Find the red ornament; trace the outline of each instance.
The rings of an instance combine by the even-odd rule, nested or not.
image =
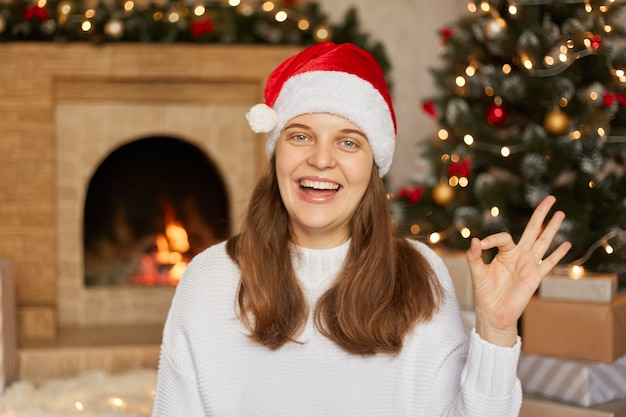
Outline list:
[[[420,202],[422,198],[422,195],[424,191],[424,186],[420,185],[414,186],[406,186],[402,188],[398,191],[398,197],[401,199],[406,199],[412,204],[416,204]]]
[[[437,116],[437,111],[436,107],[435,102],[434,100],[430,100],[423,102],[422,107],[423,111],[430,116],[434,118],[438,117]]]
[[[460,177],[469,178],[471,171],[471,164],[472,162],[470,158],[468,158],[458,162],[454,162],[449,165],[448,172],[449,177],[455,176]]]
[[[599,49],[602,45],[602,37],[599,35],[593,35],[590,40],[591,40],[591,45],[592,49]]]
[[[625,106],[626,106],[626,96],[625,98],[622,94],[616,93],[605,93],[603,97],[603,101],[605,106],[610,106],[616,102],[617,101],[621,104]]]
[[[201,36],[204,34],[209,34],[214,31],[214,27],[210,19],[207,17],[202,19],[194,21],[190,24],[190,29],[192,36],[196,37],[196,38]]]
[[[487,122],[492,125],[499,126],[505,123],[506,119],[507,121],[508,114],[503,106],[497,105],[492,103],[487,109]]]
[[[448,27],[443,27],[440,32],[441,38],[441,42],[443,46],[446,46],[449,40],[452,36],[454,33],[453,29],[452,29]]]
[[[48,18],[48,12],[47,10],[36,5],[34,5],[26,8],[24,12],[24,20],[29,21],[30,21],[34,18],[39,20],[42,21]]]

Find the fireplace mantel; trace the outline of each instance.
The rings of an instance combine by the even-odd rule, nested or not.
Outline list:
[[[208,105],[220,117],[220,107],[238,106],[244,108],[261,101],[265,77],[276,65],[300,48],[271,46],[159,44],[113,44],[97,45],[78,43],[67,44],[22,42],[0,44],[0,216],[0,258],[12,261],[15,266],[19,340],[54,339],[59,326],[89,324],[89,319],[72,317],[60,305],[66,297],[74,297],[80,289],[59,281],[65,273],[76,274],[80,237],[80,207],[86,171],[129,135],[146,133],[146,127],[186,138],[201,147],[217,147],[220,154],[229,154],[227,138],[205,142],[201,137],[206,124],[194,124],[192,118],[202,119],[202,110]],[[228,122],[235,125],[232,132],[245,132],[248,147],[253,155],[245,172],[233,172],[233,159],[217,163],[225,174],[233,177],[231,206],[235,229],[251,187],[264,162],[262,141],[250,133],[242,117]],[[141,120],[136,128],[126,128],[111,118],[125,118]],[[87,167],[77,168],[75,152],[79,152]],[[109,139],[117,128],[120,139]],[[101,296],[83,299],[88,304]]]

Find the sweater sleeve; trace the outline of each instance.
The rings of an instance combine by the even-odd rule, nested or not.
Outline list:
[[[449,273],[441,259],[431,251],[422,247],[422,251],[430,262],[446,293],[441,309],[439,320],[436,324],[440,326],[440,334],[447,348],[442,350],[441,361],[430,391],[427,415],[474,417],[517,417],[521,408],[522,396],[521,384],[517,376],[517,366],[522,340],[518,337],[514,347],[502,347],[491,344],[481,338],[474,329],[469,336],[468,342],[461,323],[460,314]]]
[[[517,365],[520,352],[521,342],[519,336],[514,347],[502,347],[491,344],[484,340],[472,329],[467,357],[460,380],[461,390],[449,415],[454,416],[482,416],[515,417],[519,415],[522,401],[522,391],[520,382],[517,376]]]

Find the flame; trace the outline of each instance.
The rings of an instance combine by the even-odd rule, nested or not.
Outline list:
[[[165,228],[165,232],[156,236],[155,243],[156,251],[144,255],[141,262],[142,272],[133,277],[134,284],[149,285],[177,285],[188,263],[184,255],[190,248],[187,232],[181,224],[173,220],[168,220]]]

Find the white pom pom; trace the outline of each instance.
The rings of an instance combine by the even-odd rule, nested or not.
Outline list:
[[[265,104],[256,104],[245,115],[252,130],[256,133],[267,133],[274,129],[278,121],[278,115],[276,111]]]

